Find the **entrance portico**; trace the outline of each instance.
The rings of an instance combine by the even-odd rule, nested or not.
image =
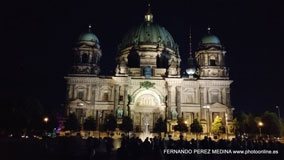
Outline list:
[[[152,131],[154,126],[156,122],[159,117],[165,118],[165,105],[166,104],[162,103],[161,98],[158,94],[156,90],[150,89],[140,89],[142,90],[136,92],[136,94],[134,94],[134,100],[132,105],[130,105],[131,111],[131,115],[134,123],[134,130],[138,132],[146,130],[145,129],[145,124],[149,124],[149,131]]]

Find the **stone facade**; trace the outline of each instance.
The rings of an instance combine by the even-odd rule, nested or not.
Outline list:
[[[67,86],[67,99],[68,113],[74,112],[82,124],[87,116],[94,116],[99,123],[99,117],[103,120],[107,114],[114,114],[119,120],[124,116],[130,116],[133,121],[133,127],[135,131],[143,131],[145,119],[149,122],[149,128],[151,132],[155,123],[160,116],[168,121],[168,131],[173,131],[173,126],[176,124],[177,118],[183,118],[189,126],[196,117],[202,124],[204,133],[210,133],[211,124],[216,116],[222,117],[224,123],[228,128],[228,133],[232,133],[232,108],[230,102],[230,84],[233,82],[229,78],[228,70],[225,65],[225,56],[226,52],[217,37],[209,33],[201,41],[194,58],[197,63],[194,75],[181,76],[180,71],[180,59],[178,47],[169,33],[162,27],[153,23],[153,16],[149,10],[145,16],[145,22],[138,27],[136,31],[131,31],[121,43],[117,57],[117,65],[114,76],[99,76],[99,67],[98,63],[102,53],[100,49],[98,40],[92,41],[85,39],[79,39],[78,45],[74,49],[75,61],[74,65],[75,71],[66,76]],[[87,55],[83,61],[81,56],[85,54]],[[131,35],[137,35],[132,38]],[[85,69],[86,72],[80,71]]]

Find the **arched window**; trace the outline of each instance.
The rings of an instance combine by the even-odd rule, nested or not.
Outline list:
[[[82,55],[82,63],[88,63],[88,55],[86,53]]]
[[[102,97],[102,101],[108,101],[109,99],[109,95],[106,91],[105,93],[103,93]]]
[[[92,64],[97,64],[97,59],[98,61],[97,56],[98,55],[93,55],[92,58]]]
[[[127,58],[128,60],[128,67],[133,68],[139,68],[140,66],[140,58],[138,54],[135,50],[131,50]]]
[[[161,68],[161,59],[160,55],[157,55],[156,58],[156,64],[157,68]]]
[[[75,64],[77,64],[81,63],[81,58],[79,54],[76,54],[74,58]]]
[[[210,93],[210,102],[213,103],[219,102],[219,90],[215,89],[213,90],[211,90]]]
[[[169,58],[167,57],[169,57],[167,53],[168,52],[164,52],[160,55],[159,60],[159,67],[157,68],[168,68],[169,64],[168,60]]]
[[[213,56],[211,56],[209,61],[209,65],[212,66],[216,66],[216,58]]]
[[[83,91],[79,91],[77,95],[77,98],[83,100],[84,98],[84,92]]]

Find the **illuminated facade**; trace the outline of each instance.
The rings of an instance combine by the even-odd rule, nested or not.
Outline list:
[[[220,40],[209,32],[202,38],[194,57],[190,50],[189,66],[187,70],[187,76],[181,76],[180,70],[180,64],[181,60],[178,46],[169,32],[163,27],[153,22],[153,16],[149,8],[145,16],[145,20],[143,23],[126,34],[119,46],[119,51],[116,58],[117,64],[115,71],[115,75],[107,77],[105,76],[99,76],[100,66],[98,65],[102,54],[98,38],[90,31],[81,35],[76,46],[74,48],[74,56],[75,61],[71,73],[65,78],[67,81],[67,90],[68,112],[74,112],[82,123],[87,116],[94,116],[97,120],[100,118],[104,119],[107,114],[114,114],[120,123],[122,116],[129,116],[133,119],[134,130],[138,132],[143,131],[146,121],[149,125],[149,129],[152,130],[156,121],[160,117],[166,118],[168,125],[168,131],[172,131],[172,126],[176,124],[178,118],[183,118],[189,126],[195,118],[199,119],[203,127],[204,134],[210,133],[211,124],[216,116],[222,117],[224,123],[228,128],[228,133],[232,133],[232,108],[230,102],[230,85],[233,81],[229,79],[229,73],[225,64],[225,56],[226,52],[221,44]]]

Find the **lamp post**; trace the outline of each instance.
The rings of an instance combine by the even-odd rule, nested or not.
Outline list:
[[[281,107],[277,106],[276,107],[278,111],[278,118],[280,126],[282,126],[282,123],[280,113],[280,108]],[[281,136],[281,130],[280,128],[280,132],[279,136]]]
[[[98,121],[99,121],[98,125],[99,137],[100,139],[100,122],[102,115],[101,111],[100,113],[99,111],[99,116]]]
[[[279,121],[281,119],[280,114],[280,108],[281,107],[277,106],[276,107],[278,111],[278,115]]]
[[[45,131],[45,136],[47,133],[47,124],[49,120],[49,118],[48,117],[44,117],[43,120],[43,122],[46,124],[44,125]]]
[[[46,124],[48,123],[49,119],[48,117],[44,117],[43,120]]]
[[[186,119],[184,122],[187,126],[188,122]]]
[[[259,121],[258,123],[259,131],[259,136],[261,137],[262,136],[261,133],[261,129],[263,126],[263,122]]]

